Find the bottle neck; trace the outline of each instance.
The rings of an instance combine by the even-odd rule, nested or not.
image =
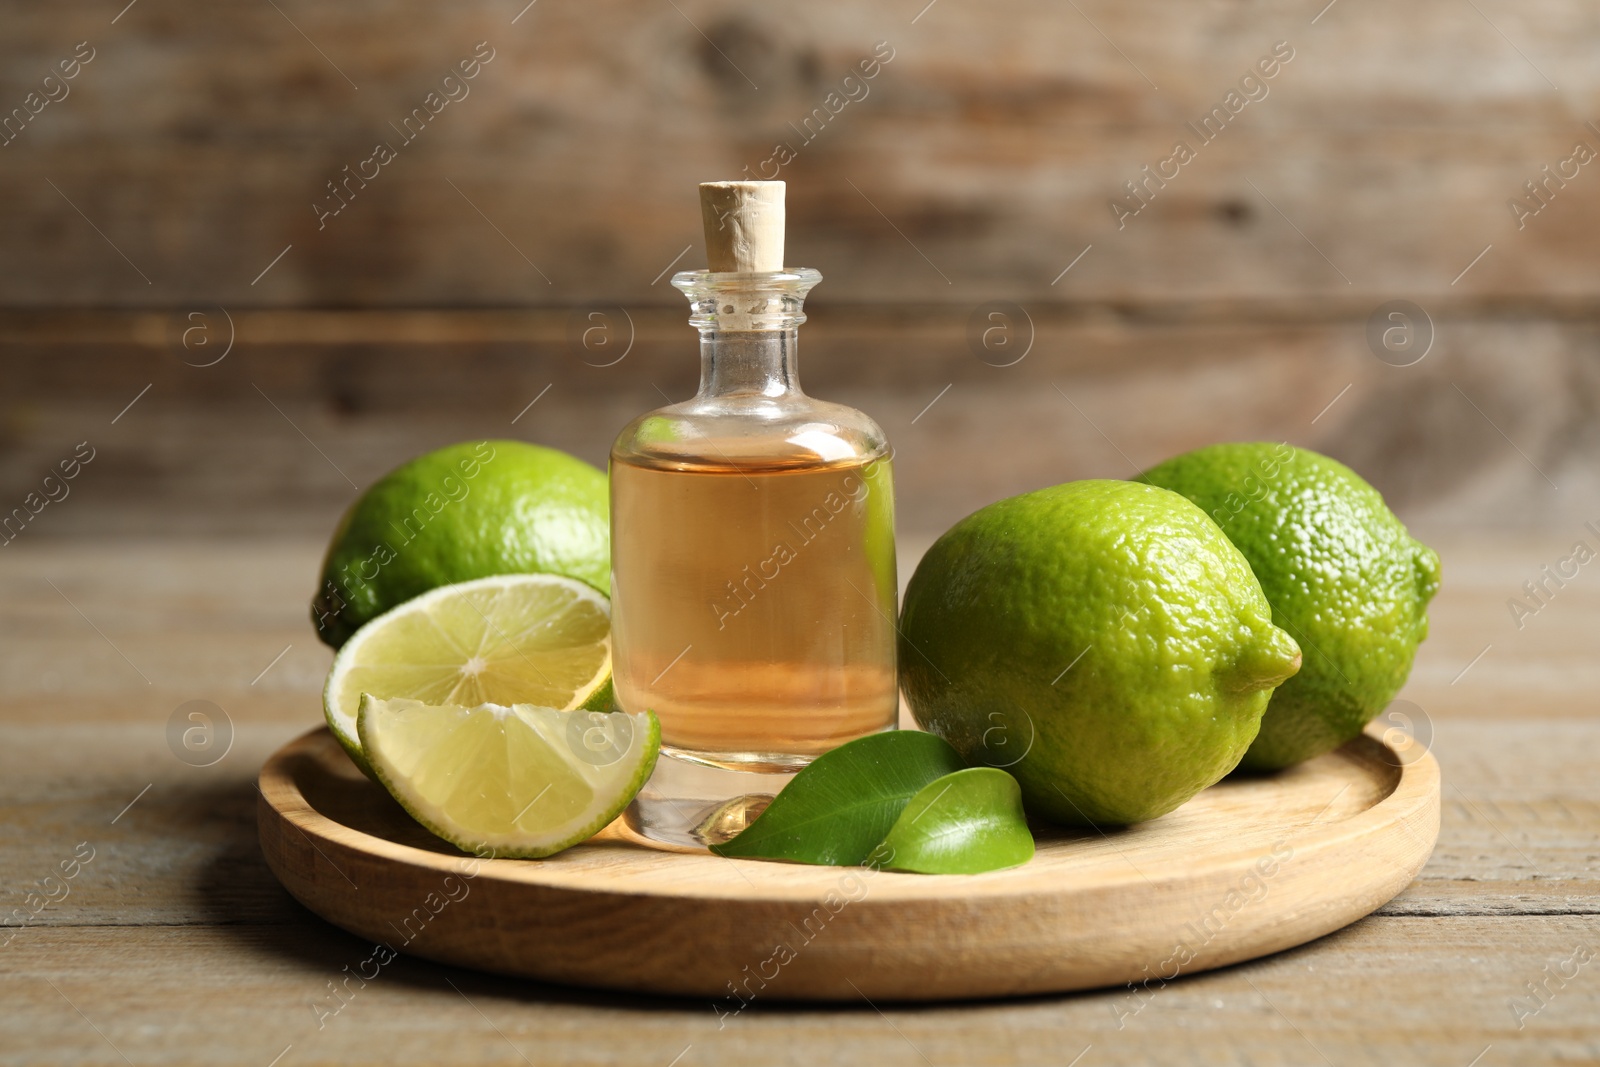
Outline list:
[[[754,396],[775,397],[803,395],[798,379],[797,352],[797,326],[789,326],[781,329],[754,331],[720,331],[712,329],[701,329],[701,374],[698,397]]]
[[[804,297],[821,279],[819,272],[806,268],[757,273],[679,272],[671,283],[690,299],[690,323],[700,331],[702,366],[699,397],[766,397],[803,396],[797,377],[797,330],[807,320],[803,312]]]

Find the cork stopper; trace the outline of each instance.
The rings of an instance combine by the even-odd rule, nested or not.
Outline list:
[[[711,272],[773,272],[783,270],[785,227],[785,183],[781,181],[722,181],[701,183],[700,190],[708,268]]]

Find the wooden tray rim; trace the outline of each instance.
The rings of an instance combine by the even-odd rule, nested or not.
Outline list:
[[[759,897],[745,878],[732,878],[714,887],[593,885],[593,871],[566,868],[551,862],[547,860],[479,859],[473,878],[604,895],[649,896],[735,903],[746,901],[811,901],[835,885],[846,868],[728,859],[759,880]],[[333,820],[310,805],[292,777],[292,761],[326,745],[337,745],[326,726],[317,726],[280,748],[264,764],[257,781],[264,809],[313,839],[383,859],[444,874],[457,874],[475,858],[467,852],[446,853],[419,848],[369,834]],[[1376,746],[1372,756],[1396,772],[1390,790],[1369,807],[1318,828],[1314,822],[1291,838],[1296,855],[1338,848],[1390,824],[1409,827],[1416,818],[1437,810],[1440,788],[1440,765],[1429,750],[1407,762],[1373,727],[1349,744]],[[880,904],[981,897],[1022,899],[1056,894],[1030,878],[1037,860],[1021,867],[978,875],[923,875],[884,871],[873,872],[873,899]],[[1189,881],[1193,872],[1168,867],[1151,873],[1132,869],[1119,875],[1098,871],[1095,889],[1112,891],[1136,883],[1149,887]],[[1226,853],[1206,855],[1205,866],[1212,869],[1252,863],[1260,857],[1260,846],[1252,844]],[[665,854],[686,851],[662,848],[627,829],[620,819],[602,832],[609,840]]]

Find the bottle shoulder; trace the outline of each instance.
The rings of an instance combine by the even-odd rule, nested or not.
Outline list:
[[[854,408],[797,394],[773,397],[747,396],[698,397],[650,411],[632,420],[617,437],[611,452],[611,461],[672,469],[805,468],[860,464],[878,459],[891,452],[885,433],[871,417]]]

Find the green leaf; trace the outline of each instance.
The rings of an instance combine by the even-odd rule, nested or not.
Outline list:
[[[710,847],[715,854],[732,857],[787,860],[804,863],[847,866],[860,865],[893,827],[910,799],[927,785],[965,766],[957,751],[941,738],[921,731],[890,731],[862,737],[820,756],[798,773],[749,827],[728,842]]]
[[[883,869],[929,874],[976,874],[1025,864],[1034,855],[1034,841],[1025,819],[1019,785],[1011,775],[997,768],[979,767],[954,772],[929,784],[912,797],[880,845],[865,862]]]

